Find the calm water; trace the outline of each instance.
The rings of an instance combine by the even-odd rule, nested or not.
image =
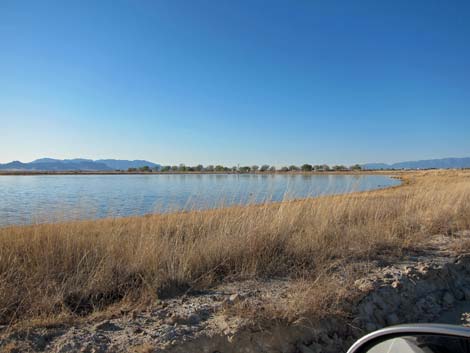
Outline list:
[[[315,196],[326,194],[342,193],[375,189],[399,184],[399,181],[385,176],[374,175],[366,176],[338,175],[205,175],[121,175],[5,176],[0,176],[0,226],[15,224],[24,224],[72,219],[97,218],[112,216],[140,215],[155,212],[165,212],[175,210],[216,207],[224,205],[240,204]]]

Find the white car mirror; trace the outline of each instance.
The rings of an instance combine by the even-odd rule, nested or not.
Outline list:
[[[403,325],[391,327],[376,331],[358,340],[348,351],[348,353],[470,353],[470,329],[461,326],[424,324],[422,325]]]

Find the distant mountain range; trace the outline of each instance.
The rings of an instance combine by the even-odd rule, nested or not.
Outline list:
[[[140,168],[146,166],[153,168],[158,168],[162,165],[144,160],[127,160],[105,159],[96,160],[86,159],[66,159],[62,160],[49,158],[41,158],[28,163],[23,163],[19,161],[15,161],[4,164],[0,164],[0,170],[17,171],[103,171],[126,170],[130,168]],[[392,164],[378,163],[370,163],[362,165],[363,169],[370,170],[393,169],[442,169],[465,168],[470,168],[470,157],[468,158],[451,158],[424,160],[401,162]]]
[[[129,168],[139,168],[145,166],[153,168],[161,166],[155,163],[143,160],[125,160],[105,159],[101,160],[81,159],[67,159],[63,160],[47,158],[41,158],[28,163],[23,163],[19,161],[15,161],[4,164],[0,164],[0,170],[25,171],[101,171],[126,170]]]
[[[378,163],[374,163],[366,164],[362,165],[363,169],[371,170],[390,169],[439,169],[470,168],[470,158],[444,158],[442,159],[437,159],[423,160],[402,162],[391,164]]]

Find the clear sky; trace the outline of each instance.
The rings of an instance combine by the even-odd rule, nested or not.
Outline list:
[[[0,0],[0,163],[15,160],[29,161],[40,157],[145,159],[166,164],[187,163],[259,164],[384,162],[470,155],[470,1],[398,0],[388,1],[276,0],[186,0],[94,0],[46,1]]]

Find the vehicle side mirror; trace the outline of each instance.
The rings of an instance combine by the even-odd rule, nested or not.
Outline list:
[[[460,326],[433,324],[422,324],[420,325],[400,325],[387,328],[373,332],[359,339],[348,351],[348,353],[470,353],[470,328]]]

